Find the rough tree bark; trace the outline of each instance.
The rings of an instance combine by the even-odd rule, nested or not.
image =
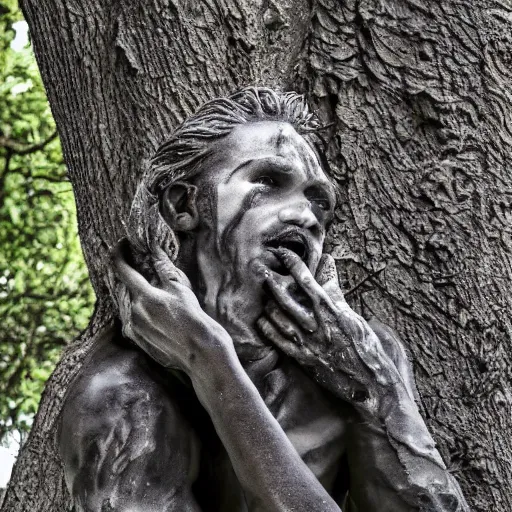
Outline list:
[[[504,0],[257,0],[109,0],[24,0],[22,4],[58,128],[76,197],[82,245],[99,302],[89,328],[67,351],[47,386],[32,433],[17,462],[3,508],[6,512],[66,510],[69,502],[53,441],[58,414],[68,385],[78,371],[94,339],[110,328],[112,315],[102,278],[110,247],[123,233],[123,224],[145,160],[168,132],[203,101],[251,83],[303,91],[330,125],[328,155],[342,197],[329,245],[338,259],[349,301],[366,315],[374,314],[397,330],[410,347],[425,416],[447,464],[456,475],[475,511],[512,511],[512,326],[511,321],[512,179],[506,165],[512,143],[511,98],[512,5]]]

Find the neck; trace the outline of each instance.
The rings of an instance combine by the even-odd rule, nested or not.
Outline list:
[[[261,283],[257,282],[250,272],[239,269],[235,262],[229,264],[219,255],[211,236],[204,232],[196,236],[194,243],[181,245],[177,264],[186,274],[201,305],[205,312],[224,327],[232,337],[235,348],[241,360],[258,360],[268,355],[269,345],[261,340],[255,329],[256,322],[263,312],[263,301],[264,295]]]

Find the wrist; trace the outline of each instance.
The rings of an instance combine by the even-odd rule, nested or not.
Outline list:
[[[197,397],[210,416],[221,416],[240,401],[246,402],[256,398],[259,394],[245,371],[232,345],[223,344],[218,347],[218,350],[212,349],[205,353],[193,363],[193,367],[190,373],[191,382]]]
[[[409,396],[405,387],[402,383],[395,383],[388,386],[378,385],[369,391],[367,398],[363,401],[354,403],[354,406],[362,423],[383,424],[390,422],[395,422],[399,415],[402,421],[404,412],[409,422],[419,421],[423,424],[423,420],[420,415],[415,401]]]
[[[196,338],[193,343],[194,347],[190,354],[187,367],[187,372],[194,386],[211,386],[214,381],[227,374],[229,368],[235,365],[240,365],[231,337],[221,326],[217,324],[219,328],[212,329],[210,326],[205,327],[199,341]]]
[[[225,357],[228,350],[233,344],[230,336],[222,326],[204,314],[198,321],[183,327],[182,341],[180,344],[182,370],[192,379],[198,374],[202,374],[211,363],[216,360]]]
[[[427,459],[444,468],[444,464],[441,459],[433,440],[415,402],[408,392],[403,383],[397,383],[391,386],[380,389],[378,394],[374,399],[370,398],[366,403],[356,407],[357,415],[355,421],[358,427],[355,431],[364,432],[366,436],[368,428],[371,432],[385,434],[388,440],[393,446],[406,448],[408,452]]]

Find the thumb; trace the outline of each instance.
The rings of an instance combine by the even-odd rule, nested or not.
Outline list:
[[[323,286],[328,283],[332,281],[338,286],[338,278],[336,266],[334,258],[328,254],[322,254],[316,273],[316,279],[319,284]]]
[[[321,258],[317,271],[316,276],[317,281],[332,299],[338,301],[345,302],[343,293],[340,287],[338,275],[334,258],[328,254],[324,254]]]

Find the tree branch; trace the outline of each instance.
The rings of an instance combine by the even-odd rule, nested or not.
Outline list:
[[[57,138],[58,133],[55,131],[47,138],[39,143],[27,146],[23,146],[12,140],[6,137],[0,136],[0,147],[5,148],[15,154],[20,155],[25,155],[33,153],[38,151],[44,148],[48,144],[52,141]]]

